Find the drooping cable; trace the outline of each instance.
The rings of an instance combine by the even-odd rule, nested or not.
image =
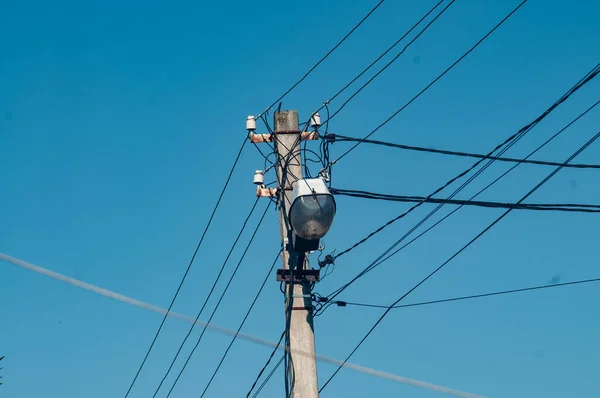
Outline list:
[[[271,203],[270,201],[266,207],[243,252],[226,285],[213,310],[207,322],[210,323],[218,310],[222,301],[226,294],[249,249],[270,207]],[[167,394],[168,398],[174,389],[192,357],[199,345],[207,329],[205,325],[195,345],[189,354],[184,363],[175,380],[171,386]]]
[[[168,316],[177,298],[190,270],[198,252],[203,242],[207,232],[210,227],[214,217],[218,209],[224,194],[239,160],[247,141],[245,136],[243,142],[236,156],[227,178],[218,198],[203,232],[187,267],[181,279],[177,289],[158,328],[148,349],[130,385],[124,397],[127,398],[132,390],[160,334]]]
[[[285,354],[284,354],[275,365],[271,371],[267,376],[263,382],[261,384],[255,393],[256,394],[253,394],[252,398],[257,398],[260,393],[273,376],[279,367],[284,362]]]
[[[365,139],[369,138],[398,115],[431,87],[451,70],[468,55],[472,52],[521,8],[528,0],[524,0],[503,19],[497,24],[473,46],[462,55],[453,63],[410,100],[400,108],[363,138]],[[350,148],[335,160],[331,163],[337,163],[360,145],[362,142],[358,142]]]
[[[364,84],[342,103],[342,105],[325,121],[327,122],[336,116],[360,93],[396,61],[419,37],[428,30],[435,21],[444,14],[455,1],[456,0],[451,0],[431,21],[427,23],[423,29],[393,58],[368,80]],[[441,2],[433,7],[420,21],[409,30],[406,35],[425,19]],[[359,77],[357,76],[350,84],[352,84]],[[361,74],[367,71],[365,69]],[[404,36],[399,40],[403,40]],[[378,62],[379,58],[374,62]],[[391,50],[391,48],[385,52]],[[371,67],[370,65],[367,69]]]
[[[464,157],[482,159],[492,159],[496,161],[516,163],[531,164],[536,165],[551,166],[555,167],[561,164],[559,162],[545,161],[529,159],[525,159],[505,157],[489,156],[484,154],[480,154],[467,152],[444,150],[415,146],[406,145],[374,140],[367,140],[339,135],[335,134],[324,137],[331,142],[357,142],[361,141],[364,143],[400,149],[413,151],[447,155],[460,157]],[[566,168],[589,169],[600,169],[600,164],[570,164],[564,167]]]
[[[511,294],[515,293],[535,291],[560,287],[571,286],[597,282],[600,282],[600,278],[594,278],[592,279],[587,279],[561,283],[554,283],[522,288],[498,291],[488,293],[454,297],[442,299],[419,302],[408,304],[397,305],[390,307],[394,309],[414,307],[451,302],[498,296]],[[379,308],[386,309],[390,306],[384,305],[370,304],[336,300],[331,303],[340,307],[352,306],[372,308]]]
[[[259,372],[255,380],[249,390],[245,398],[249,398],[256,385],[260,379],[262,375],[270,363],[275,354],[278,350],[280,345],[284,338],[286,334],[286,331],[284,330],[281,335],[277,344],[268,358],[265,364],[261,370]]]
[[[332,96],[319,108],[312,113],[315,114],[323,109],[345,91],[384,57],[399,44],[431,14],[446,0],[441,0],[431,8],[397,40],[373,61],[350,81]],[[396,55],[393,60],[386,65],[360,89],[352,95],[352,99],[355,96],[379,75],[400,57],[416,40],[430,26],[428,26],[420,32],[417,36]],[[328,115],[325,120],[324,124],[331,120],[332,116]],[[339,110],[335,112],[338,113]]]
[[[271,108],[277,104],[283,99],[300,84],[324,61],[346,40],[379,8],[385,0],[380,0],[350,31],[349,31],[349,32],[315,64],[295,83],[279,97],[260,114],[259,117],[268,112]]]
[[[600,64],[597,65],[557,100],[546,110],[534,120],[520,129],[515,133],[499,144],[485,156],[490,158],[484,166],[473,176],[449,197],[450,200],[454,195],[458,193],[469,183],[480,174],[495,161],[493,154],[502,148],[500,154],[505,153],[513,145],[572,95],[597,76],[600,72]],[[381,231],[418,208],[422,204],[417,204],[404,213],[392,219],[357,242],[350,247],[338,253],[335,257],[338,258],[359,246]],[[471,166],[460,173],[435,190],[428,198],[435,196],[456,181],[481,165],[485,159],[480,159]]]
[[[233,345],[236,340],[238,335],[245,323],[258,299],[266,283],[271,276],[277,262],[281,254],[281,249],[279,249],[277,254],[262,283],[259,288],[259,289],[246,313],[236,332],[217,366],[202,393],[201,398],[205,395],[212,382],[220,369],[221,366],[225,360],[229,351]]]
[[[460,205],[424,231],[411,240],[392,252],[387,251],[375,261],[373,262],[350,281],[330,294],[327,298],[332,299],[338,295],[344,290],[357,280],[365,275],[419,239],[431,230],[454,214],[464,206]],[[600,101],[597,101],[576,117],[543,143],[527,155],[524,159],[527,159],[535,154],[563,133],[570,127],[579,120],[600,104]],[[521,164],[517,163],[479,191],[468,200],[474,199],[501,180]],[[330,305],[326,305],[319,311],[320,315]],[[410,234],[406,234],[397,241],[401,242]]]
[[[507,209],[504,213],[497,218],[472,239],[464,245],[444,262],[414,286],[405,293],[387,308],[384,312],[346,358],[344,362],[348,361],[366,340],[392,309],[401,301],[418,288],[474,243],[510,213],[513,209]],[[542,186],[546,183],[564,167],[562,165],[557,167],[520,199],[517,203],[521,203],[526,200]],[[593,143],[600,137],[600,131],[589,140],[570,156],[563,164],[568,164],[576,157]],[[329,379],[325,383],[318,392],[321,392],[339,372],[342,366],[339,366]]]
[[[186,335],[180,344],[168,368],[154,392],[153,398],[157,396],[163,384],[170,373],[185,344],[192,333],[196,324],[209,301],[217,285],[228,262],[242,235],[246,228],[248,222],[252,216],[260,198],[257,198],[253,204],[238,233],[223,262],[207,296],[206,297],[199,311],[196,316],[194,321],[190,326]]]

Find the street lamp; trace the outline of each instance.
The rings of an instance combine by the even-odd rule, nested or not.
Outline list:
[[[331,226],[335,215],[336,209],[335,199],[328,189],[322,177],[313,179],[303,179],[296,182],[293,188],[291,198],[291,205],[289,211],[289,218],[293,234],[293,244],[295,252],[304,252],[317,250],[319,246],[319,240],[327,233]]]

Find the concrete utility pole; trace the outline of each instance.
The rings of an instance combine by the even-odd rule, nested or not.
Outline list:
[[[292,398],[318,398],[318,386],[315,349],[310,282],[304,279],[300,282],[294,283],[287,283],[286,290],[287,296],[292,298],[292,303],[286,302],[286,321],[289,317],[289,332],[291,367],[290,372],[293,376],[293,383],[291,387]],[[283,268],[287,269],[299,267],[308,267],[308,263],[305,259],[305,254],[291,252],[290,245],[291,238],[290,233],[291,228],[287,219],[291,201],[292,185],[302,177],[302,161],[300,149],[301,138],[298,115],[295,110],[278,112],[274,114],[274,133],[273,140],[275,147],[276,157],[279,161],[276,172],[279,182],[284,182],[284,186],[278,187],[281,192],[279,210],[281,238],[285,245],[282,255]],[[298,351],[311,354],[310,356],[293,354]]]

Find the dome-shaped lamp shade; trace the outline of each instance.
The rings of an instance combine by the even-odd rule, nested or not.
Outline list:
[[[331,226],[335,215],[336,207],[334,198],[321,178],[315,179],[306,179],[297,181],[293,188],[291,200],[292,203],[289,212],[290,223],[296,235],[305,240],[318,240],[326,234]]]

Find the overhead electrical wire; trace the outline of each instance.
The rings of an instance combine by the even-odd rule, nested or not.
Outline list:
[[[330,192],[335,195],[347,196],[366,199],[390,201],[405,203],[425,203],[446,204],[487,208],[500,208],[518,210],[553,211],[591,213],[596,213],[600,212],[600,205],[586,204],[577,204],[527,203],[519,204],[507,202],[478,201],[474,200],[443,199],[431,197],[395,195],[376,193],[366,191],[331,188]]]
[[[185,344],[192,333],[196,324],[208,303],[220,279],[231,256],[247,226],[248,222],[252,216],[260,199],[257,197],[253,204],[240,229],[223,262],[206,298],[205,299],[200,309],[195,318],[195,322],[191,324],[186,335],[179,346],[166,372],[156,388],[152,397],[155,398],[158,394],[161,388],[171,371]]]
[[[335,112],[331,114],[325,122],[329,121],[339,114],[346,106],[350,102],[382,73],[394,63],[418,38],[429,29],[434,22],[447,11],[452,4],[454,4],[455,0],[451,0],[433,19],[429,22],[425,26],[404,48],[393,58],[349,97],[344,102]],[[370,65],[349,84],[351,84],[375,63],[395,46],[401,40],[405,37],[433,11],[441,4],[441,2],[437,4],[400,39],[373,63]],[[340,94],[340,93],[347,88],[345,87],[339,92],[334,97]]]
[[[413,151],[447,155],[461,157],[465,157],[483,159],[492,159],[496,161],[529,164],[555,167],[561,164],[558,162],[504,157],[490,156],[484,154],[480,154],[467,152],[444,150],[423,147],[406,145],[374,140],[366,140],[358,138],[344,136],[336,134],[330,134],[329,136],[323,137],[331,142],[359,142],[394,148]],[[600,169],[600,164],[571,164],[564,167],[566,168],[589,169]]]
[[[600,64],[598,64],[540,115],[531,122],[524,126],[489,152],[484,159],[480,159],[471,166],[460,173],[435,190],[428,198],[432,197],[440,192],[456,181],[469,173],[480,165],[488,158],[488,162],[472,177],[449,197],[449,200],[495,161],[493,154],[497,151],[501,149],[500,153],[503,154],[534,127],[538,124],[560,105],[565,102],[568,98],[597,76],[600,72]],[[389,221],[350,247],[335,255],[336,259],[354,249],[396,221],[402,218],[420,206],[418,204],[406,212],[395,218]]]
[[[247,141],[245,137],[243,142],[236,156],[232,166],[229,172],[224,185],[221,191],[207,223],[199,241],[184,273],[181,279],[177,289],[167,309],[148,349],[126,393],[124,397],[127,398],[132,390],[155,344],[160,334],[168,316],[176,300],[187,277],[208,230],[209,229],[233,174]]]
[[[243,252],[226,285],[213,310],[207,322],[209,324],[218,310],[222,301],[226,294],[249,249],[270,207],[271,203],[270,201],[266,207]],[[199,345],[207,329],[205,325],[195,345],[189,354],[184,363],[175,380],[171,386],[166,396],[169,397],[174,389],[192,357]]]
[[[218,373],[230,350],[236,340],[239,333],[244,325],[259,297],[267,281],[271,276],[276,264],[280,257],[282,248],[280,248],[271,266],[268,270],[265,277],[244,317],[231,341],[217,366],[202,393],[201,398],[205,395],[212,382]]]
[[[346,40],[383,4],[384,0],[380,0],[349,32],[315,64],[295,83],[279,97],[260,114],[259,117],[268,112],[271,108],[277,104],[283,99],[300,84],[326,59]]]
[[[454,297],[442,299],[419,302],[409,304],[395,305],[390,308],[394,309],[414,307],[451,302],[498,296],[506,295],[515,293],[528,292],[561,287],[572,286],[590,283],[600,282],[600,278],[593,278],[591,279],[587,279],[561,283],[554,283],[523,288],[498,291],[488,293]],[[331,303],[340,307],[352,306],[372,308],[379,308],[386,309],[390,306],[346,301],[336,300]]]
[[[411,104],[451,70],[482,43],[494,32],[501,26],[525,4],[529,0],[524,0],[503,19],[497,24],[473,46],[462,55],[453,63],[432,81],[416,95],[399,109],[396,111],[389,117],[363,138],[367,139],[377,132]],[[362,142],[358,142],[332,162],[334,164],[338,162],[359,146]]]
[[[256,386],[262,375],[270,363],[275,354],[279,349],[279,347],[285,336],[288,330],[284,330],[281,335],[277,344],[271,353],[262,369],[259,372],[255,380],[249,390],[246,396],[246,398],[250,398],[250,395]],[[281,360],[282,362],[283,360],[283,356]]]
[[[418,288],[442,269],[450,262],[464,251],[510,213],[513,209],[507,209],[503,214],[498,217],[478,234],[463,246],[439,266],[414,286],[405,293],[387,308],[365,335],[346,358],[345,361],[349,360],[393,308],[401,301]],[[562,169],[563,165],[557,167],[520,199],[517,203],[522,203]],[[563,164],[569,163],[582,152],[586,149],[600,137],[600,131],[589,140],[570,156]],[[341,370],[342,366],[339,366],[335,371],[319,390],[320,393]]]
[[[326,120],[322,124],[326,125],[325,137],[328,133],[329,122],[333,116],[337,115],[352,99],[397,60],[449,7],[453,4],[455,0],[453,0],[437,15],[387,64],[383,67],[345,101],[343,105],[331,116],[328,105],[346,90],[376,64],[386,55],[399,44],[415,29],[434,11],[445,1],[441,0],[430,9],[398,39],[388,48],[342,88],[326,101],[318,109],[311,113],[311,118],[304,124],[309,125],[313,115],[325,108],[327,112]],[[323,154],[322,159],[327,163],[323,165],[322,171],[327,171],[328,176],[327,180],[331,181],[331,163],[329,159],[329,155],[328,142],[322,138],[321,150]]]
[[[549,114],[573,94],[590,81],[600,73],[600,64],[597,65],[564,94],[551,106],[533,121],[519,130],[519,131],[497,146],[489,153],[490,156],[500,148],[505,147],[498,153],[503,154]],[[444,205],[440,204],[404,235],[367,267],[351,280],[328,296],[331,299],[335,297],[357,280],[388,259],[407,245],[389,255],[392,250],[425,222]],[[369,234],[364,238],[338,254],[332,257],[333,260],[347,253],[362,244],[393,223],[407,215],[422,205],[425,202],[421,202],[412,207],[407,211],[396,217]],[[428,196],[428,198],[432,197],[440,192],[455,181],[467,174],[482,163],[483,158],[464,171],[451,179]],[[487,163],[449,196],[450,200],[470,183],[495,161],[491,158]],[[527,158],[532,155],[586,114],[598,104],[597,102],[573,120],[540,147],[530,154]],[[498,181],[520,164],[516,165],[497,179],[491,184],[478,193],[473,198]]]
[[[383,263],[419,239],[447,219],[463,207],[463,205],[461,205],[449,213],[415,237],[394,251],[390,253],[383,257],[380,256],[378,261],[372,263],[354,278],[349,282],[330,294],[330,298],[335,297],[357,280]],[[593,104],[557,132],[527,155],[524,159],[527,159],[535,154],[551,142],[598,105],[600,104],[600,100]],[[521,164],[517,163],[471,197],[469,200],[473,200],[492,186],[502,179]],[[319,311],[319,314],[323,312],[329,306],[327,305]]]
[[[441,0],[431,8],[397,40],[365,68],[343,87],[332,96],[319,108],[311,114],[314,114],[320,111],[345,91],[361,77],[384,57],[399,44],[415,29],[434,11],[446,0]],[[401,56],[420,35],[425,32],[435,20],[434,19],[406,46],[386,65],[373,77],[356,92],[352,95],[352,99],[355,96]],[[325,125],[333,116],[328,115],[324,123]],[[441,12],[436,18],[441,15]]]
[[[327,105],[341,94],[362,76],[386,55],[402,41],[436,9],[445,1],[441,0],[436,4],[418,21],[386,50],[381,54],[370,64],[335,94],[318,109],[311,114],[311,116],[326,107],[328,112],[326,120],[323,124],[328,125],[331,118],[339,113],[353,98],[399,58],[445,11],[453,4],[455,0],[451,0],[449,4],[437,15],[387,64],[381,69],[355,92],[344,103],[333,115],[330,115]],[[282,96],[259,115],[267,127],[268,130],[272,133],[265,118],[265,114],[276,104],[282,99]],[[306,165],[305,172],[310,178],[310,174]],[[383,1],[382,1],[370,12],[372,13]],[[303,124],[307,126],[310,124],[310,120]],[[323,150],[328,154],[326,144]],[[261,155],[266,159],[268,158],[261,151]],[[329,162],[328,155],[325,159]],[[327,169],[327,164],[322,167]]]
[[[253,393],[252,398],[257,398],[260,393],[273,376],[279,367],[283,363],[285,358],[285,354],[280,357],[280,358],[271,371],[266,377],[254,394]]]
[[[318,109],[311,113],[311,118],[304,124],[309,125],[313,116],[323,109],[327,109],[327,116],[325,120],[322,124],[326,126],[325,137],[328,133],[329,121],[336,115],[359,93],[390,66],[419,38],[450,6],[456,0],[453,0],[431,21],[387,64],[383,67],[347,99],[342,106],[331,115],[329,111],[328,105],[345,91],[401,42],[445,1],[441,0],[430,9],[398,39],[389,47],[357,75],[325,102]],[[323,152],[323,158],[326,162],[322,170],[327,170],[329,175],[331,174],[331,164],[329,160],[328,144],[326,140],[322,139],[321,151]]]
[[[67,284],[89,292],[139,308],[163,315],[167,312],[166,308],[159,307],[143,301],[94,285],[88,283],[51,270],[2,253],[0,253],[0,262],[4,261],[22,269],[24,269]],[[429,389],[437,391],[453,391],[446,387],[434,385],[422,381],[411,379],[398,375],[351,363],[345,363],[345,367],[361,373],[376,377],[401,383]],[[276,342],[239,332],[238,338],[254,344],[270,348],[278,346]],[[207,327],[217,333],[229,336],[234,336],[236,332],[218,325],[205,323],[199,320],[197,324],[202,326],[207,325]],[[177,319],[189,323],[194,323],[194,318],[181,313],[171,311],[167,315],[173,319]],[[339,365],[342,361],[329,357],[317,354],[316,359],[325,363],[335,365]],[[469,393],[455,394],[460,397],[467,397]],[[303,351],[296,351],[299,355],[303,355]]]

